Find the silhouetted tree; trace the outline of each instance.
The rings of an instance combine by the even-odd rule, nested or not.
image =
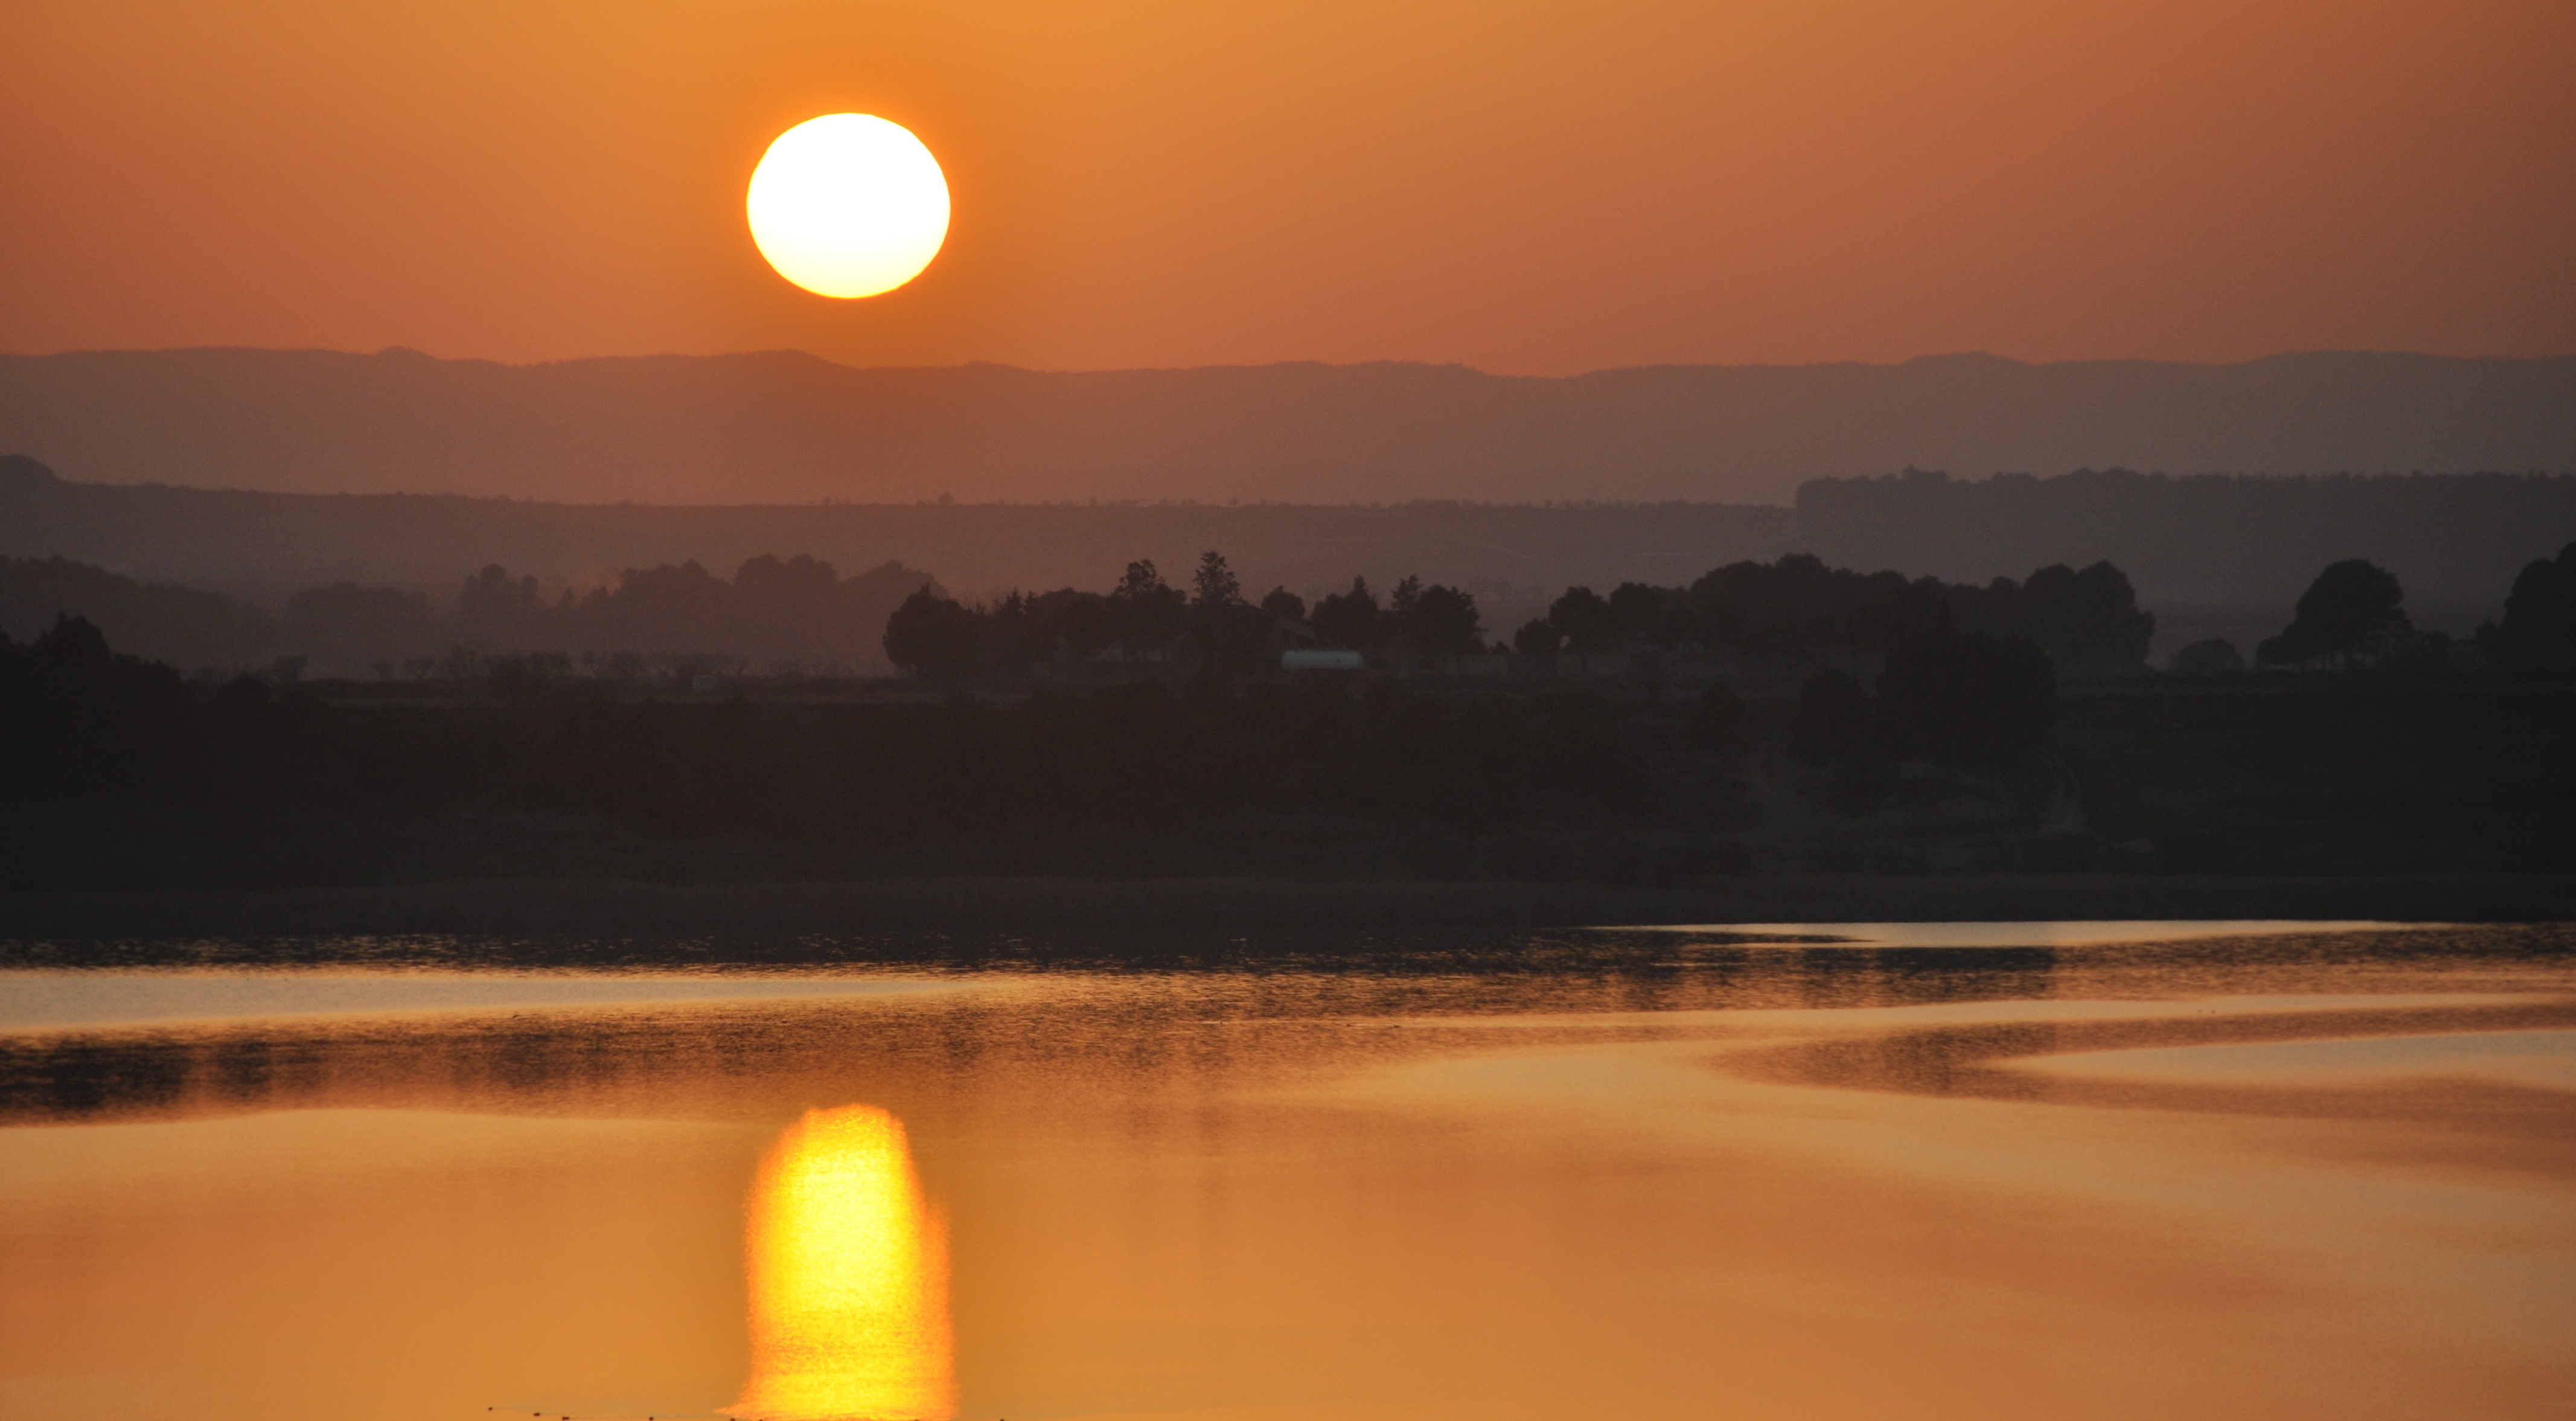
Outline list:
[[[2363,559],[2339,561],[2324,569],[2297,601],[2293,621],[2280,635],[2266,640],[2258,647],[2258,661],[2266,665],[2303,663],[2328,658],[2346,666],[2375,641],[2411,630],[2402,605],[2404,593],[2395,575]]]
[[[708,652],[725,642],[733,628],[734,588],[693,560],[680,564],[625,570],[614,587],[596,591],[577,606],[582,640],[593,645],[670,652]],[[493,648],[562,645],[569,639],[565,629],[556,628],[539,635],[504,630],[485,633],[485,644]],[[526,580],[533,595],[534,579]]]
[[[1422,585],[1418,578],[1409,577],[1399,585],[1391,601],[1389,619],[1397,637],[1409,643],[1419,653],[1432,656],[1472,654],[1482,649],[1478,611],[1472,594],[1445,585]]]
[[[1573,586],[1550,605],[1546,620],[1564,636],[1568,650],[1577,654],[1597,653],[1616,649],[1618,629],[1608,602],[1586,586]]]
[[[1386,611],[1391,622],[1399,629],[1408,620],[1421,594],[1423,585],[1418,575],[1408,574],[1399,581],[1389,596]]]
[[[1627,582],[1616,588],[1607,600],[1608,621],[1614,635],[1626,641],[1667,640],[1662,634],[1667,594],[1662,590],[1643,583]]]
[[[1991,624],[1960,628],[2028,636],[2062,666],[2099,670],[2143,668],[2154,631],[2154,616],[2136,607],[2134,591],[2125,574],[2105,560],[2077,572],[2061,564],[2036,569],[2020,587],[2018,615],[2004,617]]]
[[[746,560],[738,568],[732,581],[736,591],[754,602],[769,605],[791,605],[819,600],[829,595],[840,583],[835,566],[802,553],[786,559],[773,554],[760,554]]]
[[[1564,634],[1544,618],[1533,618],[1526,622],[1514,633],[1513,648],[1516,653],[1524,655],[1553,655],[1564,645]]]
[[[1865,574],[1829,567],[1812,555],[1792,554],[1772,563],[1740,562],[1715,569],[1695,581],[1681,596],[1682,609],[1691,615],[1670,638],[1776,654],[1810,653],[1829,648],[1879,651],[1938,631],[1945,591],[1935,579],[1910,580],[1895,572]]]
[[[31,649],[34,663],[43,670],[57,675],[92,673],[115,669],[116,660],[103,634],[84,617],[62,614],[50,629],[36,638]]]
[[[1270,592],[1264,595],[1259,604],[1261,610],[1269,615],[1293,622],[1304,621],[1306,617],[1306,605],[1301,597],[1282,586],[1275,586]]]
[[[988,655],[1001,655],[1014,670],[1036,661],[1094,658],[1117,642],[1116,617],[1106,596],[1068,588],[1034,595],[1012,593],[986,612],[992,626],[986,644]]]
[[[1350,589],[1341,593],[1327,595],[1315,604],[1310,619],[1319,637],[1330,645],[1357,650],[1373,650],[1383,642],[1380,605],[1362,577],[1354,577]]]
[[[889,618],[883,640],[886,657],[899,667],[925,679],[956,680],[973,675],[978,668],[982,627],[975,613],[931,588],[924,588],[907,599]]]
[[[526,645],[532,640],[548,639],[547,608],[540,594],[538,580],[532,575],[513,581],[501,564],[491,564],[465,580],[458,598],[458,628],[465,636],[494,645]],[[688,568],[704,575],[694,562]]]
[[[1110,629],[1129,659],[1154,659],[1162,656],[1183,631],[1189,602],[1183,593],[1166,585],[1151,560],[1131,561],[1120,581],[1107,597]]]
[[[1194,577],[1195,594],[1190,605],[1191,636],[1204,675],[1243,675],[1259,670],[1270,658],[1274,631],[1268,617],[1242,600],[1239,582],[1220,553],[1205,552]]]
[[[2529,563],[2517,577],[2507,598],[2502,624],[2490,639],[2504,663],[2528,669],[2576,670],[2576,542],[2569,543],[2554,560],[2544,559]]]
[[[1242,602],[1240,583],[1220,553],[1211,550],[1204,553],[1193,579],[1193,605],[1198,608],[1231,607]]]

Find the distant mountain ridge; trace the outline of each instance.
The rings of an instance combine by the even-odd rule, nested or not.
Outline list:
[[[29,453],[73,480],[315,493],[449,493],[583,503],[702,504],[1160,499],[1328,504],[1422,499],[1788,502],[1800,481],[1927,467],[1972,474],[2124,467],[2182,473],[2576,471],[2576,358],[2478,359],[2367,353],[2294,353],[2228,366],[2119,361],[2033,365],[1987,356],[1928,357],[1896,365],[1642,367],[1560,378],[1493,376],[1459,366],[1306,364],[1058,374],[999,366],[852,369],[795,352],[593,359],[520,367],[418,354],[204,349],[0,356],[0,448]]]

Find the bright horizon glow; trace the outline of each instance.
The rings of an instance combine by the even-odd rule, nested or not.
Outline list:
[[[774,140],[752,176],[746,199],[748,222],[761,253],[784,278],[817,294],[844,299],[876,295],[903,285],[925,268],[942,246],[950,218],[950,198],[942,169],[924,144],[904,127],[873,115],[840,112],[801,122]]]
[[[794,1421],[889,1418],[941,1421],[953,1408],[953,1343],[947,1303],[948,1265],[944,1224],[923,1198],[901,1122],[883,1109],[856,1105],[810,1112],[784,1132],[762,1162],[749,1209],[747,1246],[752,1374],[730,1416]]]

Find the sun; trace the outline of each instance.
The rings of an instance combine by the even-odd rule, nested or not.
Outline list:
[[[773,141],[751,178],[746,204],[750,228],[761,253],[783,277],[808,290],[834,298],[868,297],[903,285],[926,267],[942,246],[950,218],[950,196],[941,168],[926,146],[906,128],[870,114],[842,113],[813,118],[790,129]]]

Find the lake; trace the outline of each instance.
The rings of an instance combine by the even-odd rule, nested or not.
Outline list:
[[[807,939],[773,953],[678,944],[559,955],[423,942],[310,944],[292,969],[173,948],[120,968],[0,972],[0,1416],[102,1418],[1146,1417],[2490,1417],[2576,1413],[2576,929],[2272,923],[1776,925],[1274,944],[1026,942],[868,954]]]

